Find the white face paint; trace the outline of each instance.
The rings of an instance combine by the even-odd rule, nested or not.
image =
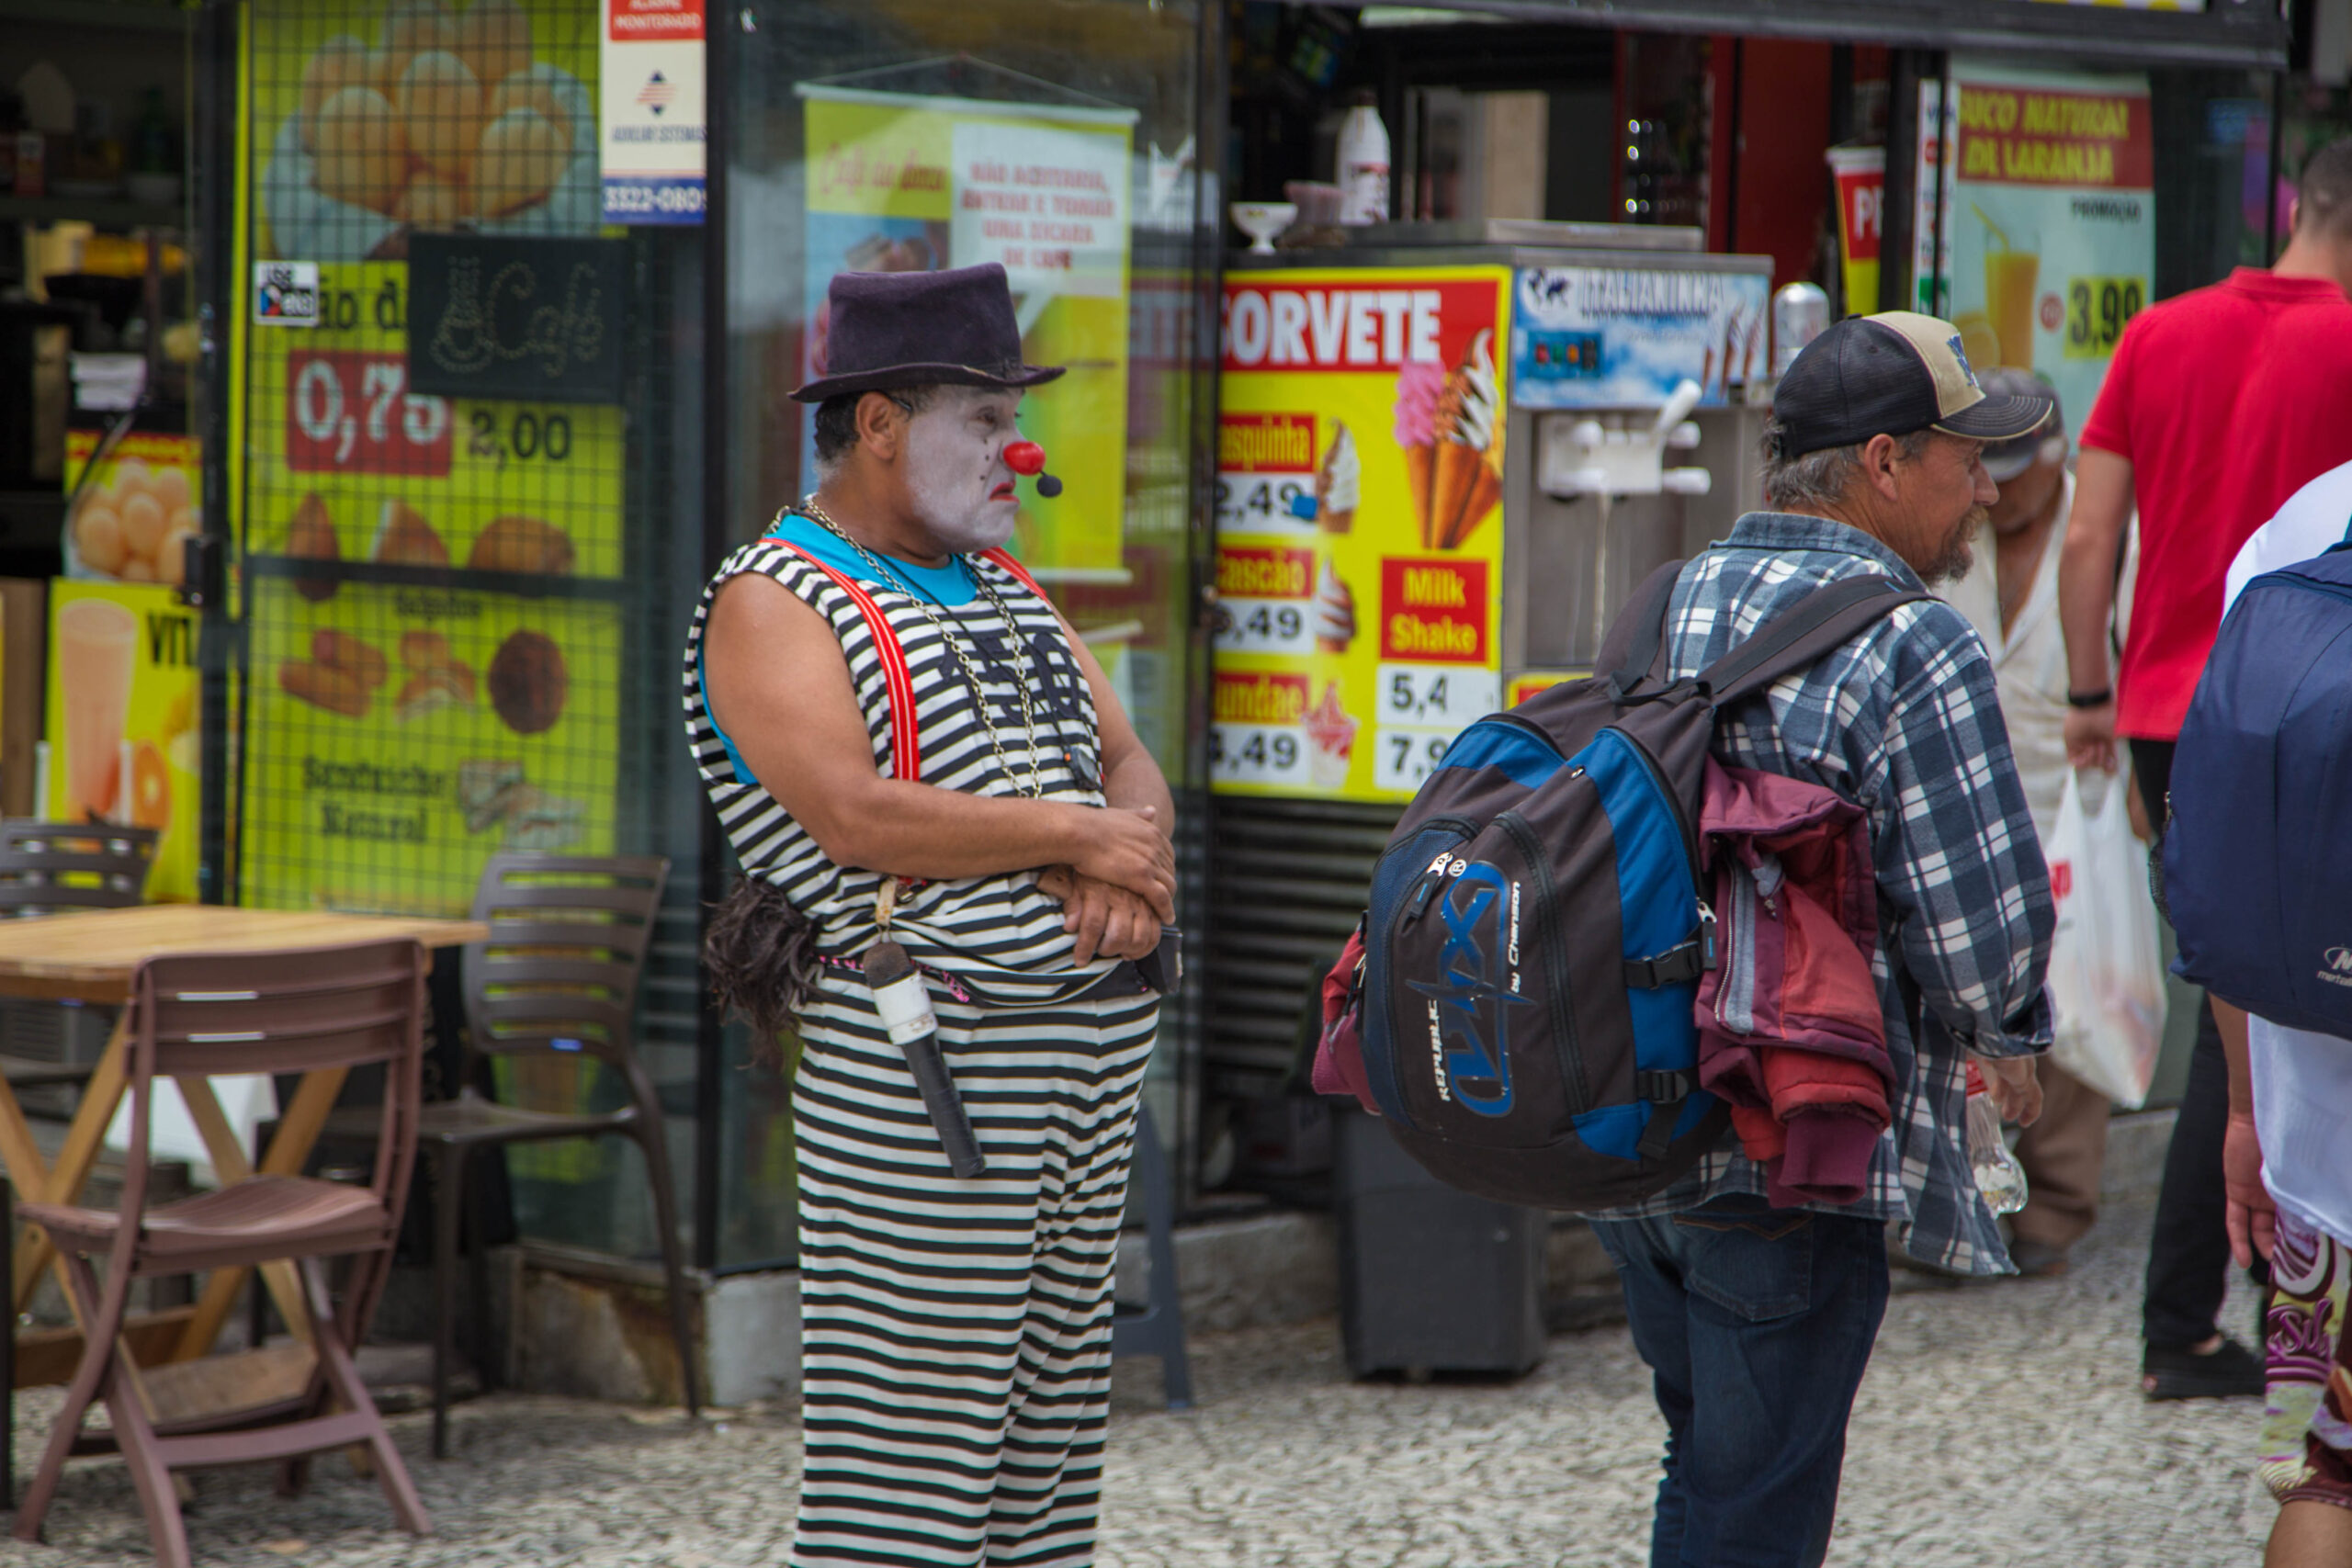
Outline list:
[[[918,517],[942,547],[954,554],[982,551],[1002,546],[1012,535],[1019,506],[1012,472],[1002,457],[1005,446],[1020,437],[1013,417],[1023,395],[1019,391],[951,386],[942,389],[930,404],[909,421],[904,451],[907,491]]]

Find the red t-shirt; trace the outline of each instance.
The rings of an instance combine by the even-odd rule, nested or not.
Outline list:
[[[2133,462],[2141,553],[2129,631],[2117,677],[2119,735],[2153,739],[2175,739],[2219,630],[2226,570],[2243,543],[2306,482],[2352,459],[2352,303],[2332,280],[2278,277],[2262,269],[2238,268],[2228,280],[2154,305],[2129,323],[2080,440]]]

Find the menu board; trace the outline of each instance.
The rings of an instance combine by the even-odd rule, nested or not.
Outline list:
[[[2126,324],[2151,299],[2154,239],[2154,140],[2149,84],[2145,75],[2039,73],[1958,59],[1951,65],[1952,107],[1943,118],[1948,136],[1927,146],[1918,237],[1923,260],[1934,254],[1934,158],[1943,157],[1942,298],[1972,366],[2025,369],[2054,387],[2073,435],[2086,419]],[[1924,86],[1922,126],[1937,123],[1934,83]]]
[[[838,273],[928,271],[994,262],[1005,267],[1028,362],[1068,367],[1065,377],[1029,394],[1018,417],[1024,434],[1044,446],[1065,491],[1051,502],[1023,501],[1014,550],[1043,581],[1125,581],[1123,548],[1127,466],[1128,310],[1133,110],[1007,103],[804,84],[806,130],[804,378],[826,373],[830,282]]]
[[[411,390],[407,265],[367,262],[320,266],[320,324],[306,331],[256,329],[248,350],[245,545],[254,582],[247,640],[250,677],[241,892],[245,902],[438,914],[462,911],[485,858],[499,848],[599,853],[611,846],[619,658],[623,432],[618,407],[443,397]]]
[[[1502,546],[1501,497],[1512,272],[1499,267],[1302,269],[1227,274],[1224,295],[1216,520],[1220,626],[1215,638],[1210,766],[1212,787],[1228,793],[1383,801],[1409,798],[1463,726],[1501,706],[1497,642]]]

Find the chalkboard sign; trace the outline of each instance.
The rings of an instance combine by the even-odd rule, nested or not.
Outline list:
[[[617,403],[622,394],[623,241],[583,238],[529,238],[419,233],[410,239],[408,385],[415,391],[447,396],[582,403]]]

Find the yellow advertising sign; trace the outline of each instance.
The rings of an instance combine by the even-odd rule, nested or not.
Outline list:
[[[45,738],[49,748],[46,815],[52,820],[114,822],[154,829],[161,834],[145,891],[150,902],[194,902],[198,896],[200,749],[198,719],[198,618],[165,587],[56,580],[51,585]]]
[[[1009,104],[804,85],[808,171],[804,234],[808,322],[804,376],[825,374],[829,283],[837,273],[926,271],[997,262],[1007,269],[1028,363],[1067,367],[1065,377],[1031,393],[1019,416],[1025,435],[1044,446],[1065,491],[1052,501],[1025,500],[1014,550],[1043,581],[1124,581],[1123,537],[1127,464],[1128,317],[1132,111]]]
[[[255,582],[242,893],[246,904],[447,915],[465,910],[485,860],[499,849],[599,854],[612,851],[618,724],[615,651],[621,638],[621,613],[615,604],[345,581],[322,599],[308,580],[265,577]]]
[[[68,577],[103,581],[179,584],[184,570],[184,541],[201,530],[201,446],[197,437],[169,433],[132,431],[119,441],[86,485],[82,485],[69,516],[62,546]],[[63,482],[68,494],[74,494],[100,444],[99,431],[75,428],[67,432]]]
[[[1227,274],[1225,284],[1217,496],[1219,599],[1225,620],[1216,637],[1210,763],[1213,787],[1229,793],[1381,800],[1408,799],[1463,726],[1501,706],[1498,637],[1502,542],[1500,510],[1510,271],[1497,267],[1302,269]]]
[[[465,226],[501,234],[591,234],[601,220],[596,96],[601,7],[591,0],[472,0],[463,6],[429,0],[381,0],[323,6],[306,0],[255,0],[246,14],[253,55],[244,83],[252,192],[258,199],[254,257],[336,263],[391,253],[409,228]]]

